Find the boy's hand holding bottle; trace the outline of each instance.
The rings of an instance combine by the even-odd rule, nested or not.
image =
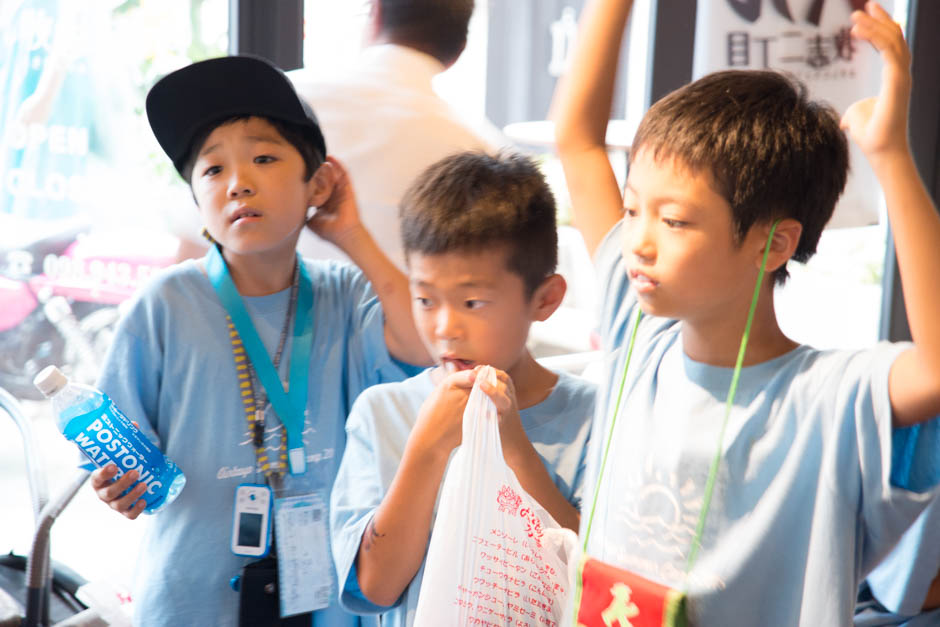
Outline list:
[[[92,474],[90,479],[92,487],[99,499],[111,508],[130,520],[135,520],[145,509],[146,503],[142,498],[146,491],[146,484],[138,483],[139,477],[138,471],[131,471],[118,476],[118,467],[112,463],[97,469]]]
[[[53,365],[36,375],[34,383],[45,396],[51,399],[58,428],[68,440],[74,441],[81,451],[99,469],[92,474],[92,483],[100,499],[132,520],[142,512],[155,513],[174,501],[185,484],[185,477],[173,461],[169,459],[118,409],[107,395],[90,386],[72,382]]]

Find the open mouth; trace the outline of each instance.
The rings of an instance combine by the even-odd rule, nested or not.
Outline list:
[[[230,220],[234,224],[248,220],[262,217],[261,213],[249,208],[243,208],[235,212]]]
[[[639,291],[648,291],[658,286],[658,281],[639,271],[630,269],[629,276],[632,286]]]
[[[441,364],[448,373],[453,372],[471,369],[476,366],[474,362],[467,360],[449,357],[441,357]]]

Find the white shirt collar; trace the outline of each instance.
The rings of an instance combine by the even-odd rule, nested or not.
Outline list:
[[[432,78],[447,69],[439,60],[428,54],[409,47],[395,44],[380,44],[367,47],[359,55],[356,66],[359,71],[368,72],[375,72],[385,76],[396,76],[400,82],[430,88]]]

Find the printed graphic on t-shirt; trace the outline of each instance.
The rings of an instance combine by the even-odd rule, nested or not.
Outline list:
[[[317,464],[334,459],[336,455],[334,447],[327,447],[320,449],[315,448],[316,440],[313,436],[318,432],[310,422],[308,410],[305,420],[302,436],[304,446],[306,453],[306,461],[311,464]],[[281,453],[282,443],[286,444],[286,434],[279,421],[271,419],[272,411],[269,407],[266,413],[267,418],[263,438],[264,451],[273,460],[278,460]],[[261,472],[261,468],[253,464],[243,466],[221,466],[215,475],[220,480],[235,478],[242,479]],[[246,424],[242,440],[237,444],[241,447],[249,447],[253,457],[255,454],[254,449],[253,434]],[[286,458],[283,462],[286,470]]]
[[[622,461],[610,475],[610,491],[602,487],[600,498],[608,501],[610,515],[607,529],[594,531],[604,533],[607,553],[617,565],[673,587],[680,586],[685,577],[686,564],[703,503],[705,477],[703,473],[691,474],[683,471],[681,460],[677,469],[660,468],[655,462],[656,453],[649,453],[642,464],[632,464]],[[713,507],[721,501],[722,482],[717,480],[712,502]],[[703,542],[706,547],[716,528],[707,524]]]

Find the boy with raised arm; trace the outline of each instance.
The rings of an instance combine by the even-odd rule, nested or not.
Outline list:
[[[594,386],[572,375],[548,370],[533,359],[525,345],[531,322],[547,319],[560,304],[566,288],[564,279],[554,272],[558,256],[554,198],[536,166],[523,156],[462,153],[441,160],[421,174],[402,200],[402,231],[417,329],[437,365],[406,381],[373,387],[358,398],[347,422],[347,445],[334,488],[331,508],[334,557],[340,584],[340,603],[351,611],[364,614],[383,613],[382,625],[404,626],[413,624],[439,491],[451,453],[460,444],[462,417],[478,366],[493,365],[499,376],[495,389],[484,386],[499,410],[503,455],[524,489],[564,527],[576,529],[590,419],[594,405]]]
[[[787,338],[776,323],[773,286],[786,278],[786,262],[810,257],[845,183],[849,151],[837,115],[825,105],[807,101],[804,88],[782,74],[756,71],[720,72],[687,85],[653,105],[640,124],[632,148],[630,169],[623,199],[605,154],[604,137],[621,37],[631,3],[623,0],[596,0],[586,9],[574,61],[554,104],[558,146],[572,198],[575,221],[595,258],[604,288],[601,331],[613,365],[606,373],[594,425],[582,530],[587,554],[618,569],[687,594],[687,618],[695,625],[851,625],[857,586],[928,502],[940,477],[940,327],[935,320],[940,301],[935,279],[940,271],[940,218],[919,179],[906,141],[910,57],[898,25],[874,2],[852,15],[854,36],[874,44],[884,59],[884,81],[878,98],[854,104],[841,121],[871,162],[885,191],[914,344],[881,344],[863,351],[820,351]]]
[[[383,255],[359,221],[352,189],[339,162],[329,159],[317,119],[279,69],[255,57],[225,57],[192,64],[161,78],[147,94],[147,115],[156,138],[192,191],[213,243],[205,259],[185,261],[158,277],[139,295],[120,325],[100,377],[100,386],[184,471],[188,482],[177,500],[151,521],[140,552],[134,592],[136,625],[301,625],[358,626],[361,620],[338,607],[323,512],[345,443],[344,422],[355,397],[371,384],[405,378],[392,356],[417,364],[428,359],[413,326],[406,277]],[[281,569],[280,577],[256,585],[257,559],[234,553],[239,526],[233,524],[236,489],[242,483],[269,486],[274,548],[304,542],[311,558]],[[143,485],[133,470],[116,479],[114,465],[96,471],[91,478],[99,498],[131,520],[141,514]],[[334,262],[303,261],[294,249],[305,224],[344,250],[360,267]],[[302,591],[303,603],[289,610],[277,602],[280,588]],[[277,522],[281,505],[300,514]],[[279,560],[299,557],[281,552]],[[280,623],[280,610],[291,616]]]

